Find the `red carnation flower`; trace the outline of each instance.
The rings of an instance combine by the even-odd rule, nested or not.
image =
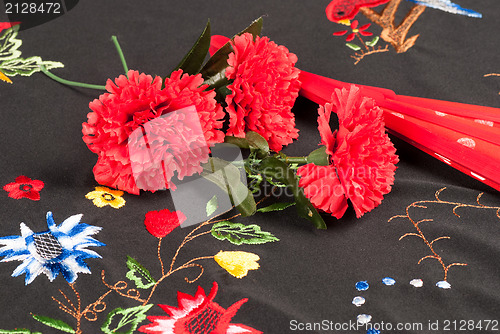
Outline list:
[[[319,107],[318,127],[322,140],[322,144],[326,146],[326,151],[330,156],[330,166],[318,166],[311,164],[300,167],[297,172],[301,177],[299,185],[304,188],[305,195],[309,198],[314,206],[339,218],[343,215],[347,208],[347,198],[352,202],[357,218],[370,211],[381,203],[384,195],[390,192],[394,179],[395,164],[399,161],[394,147],[385,131],[382,115],[383,111],[375,105],[375,100],[360,95],[358,87],[352,85],[349,90],[345,89],[336,89],[332,96],[332,102]],[[330,117],[333,107],[339,119],[339,130],[333,133],[329,125]]]
[[[176,211],[172,212],[167,209],[157,211],[151,211],[146,213],[144,222],[147,230],[154,236],[158,238],[163,238],[171,232],[186,220],[186,216],[180,211]]]
[[[8,196],[15,199],[27,198],[36,201],[40,200],[40,191],[44,188],[44,183],[39,180],[33,180],[28,177],[24,176],[20,176],[15,179],[15,182],[10,183],[4,186],[3,189],[8,192]]]
[[[215,102],[215,92],[206,90],[201,75],[193,75],[183,74],[181,69],[172,73],[171,77],[166,79],[162,90],[162,79],[130,70],[127,78],[123,74],[114,81],[108,80],[106,88],[109,93],[103,94],[89,105],[92,110],[88,115],[88,121],[83,124],[83,139],[91,151],[98,154],[98,160],[93,170],[95,178],[98,183],[139,195],[139,189],[154,191],[171,187],[170,180],[176,170],[179,178],[188,176],[200,170],[200,164],[208,158],[208,148],[203,148],[208,143],[223,142],[224,134],[221,130],[224,114],[222,108]],[[188,112],[193,105],[198,116],[195,120]]]
[[[249,33],[235,37],[231,44],[234,50],[229,56],[226,77],[233,82],[228,87],[232,93],[226,97],[227,110],[230,117],[228,134],[243,138],[247,131],[255,131],[264,137],[269,143],[271,150],[280,151],[284,145],[288,144],[298,137],[298,131],[295,127],[295,119],[291,110],[298,95],[300,84],[298,78],[300,71],[294,66],[297,61],[296,55],[289,52],[286,47],[277,45],[266,37],[254,37]]]

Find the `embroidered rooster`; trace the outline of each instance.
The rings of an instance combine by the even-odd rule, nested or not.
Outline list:
[[[326,13],[329,20],[336,22],[338,22],[342,20],[353,19],[361,7],[372,7],[389,2],[391,0],[332,0],[326,9]],[[417,4],[445,11],[450,13],[464,15],[471,17],[481,18],[482,17],[481,13],[468,9],[463,8],[450,0],[406,0]]]

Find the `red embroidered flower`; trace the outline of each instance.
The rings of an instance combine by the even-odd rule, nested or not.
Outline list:
[[[318,127],[322,140],[322,144],[326,146],[326,151],[330,156],[330,166],[318,166],[311,164],[300,167],[297,172],[301,177],[299,185],[304,188],[305,194],[314,206],[339,218],[343,215],[347,208],[347,198],[352,202],[357,218],[370,211],[381,203],[383,196],[389,192],[394,181],[394,173],[398,159],[395,153],[395,149],[388,136],[385,132],[381,109],[375,105],[374,100],[360,96],[358,87],[352,85],[349,90],[345,89],[336,89],[332,96],[332,102],[319,107]],[[329,123],[332,109],[336,111],[339,121],[339,130],[332,133]]]
[[[108,80],[106,88],[109,93],[103,94],[89,105],[92,110],[88,115],[88,121],[83,124],[83,139],[91,151],[98,154],[98,160],[93,170],[96,181],[102,185],[113,187],[138,195],[140,189],[153,191],[168,188],[174,170],[178,172],[180,178],[200,170],[200,161],[207,158],[208,148],[202,149],[208,143],[223,142],[224,133],[218,129],[222,128],[223,110],[215,101],[215,92],[206,90],[201,75],[193,75],[183,74],[181,69],[172,73],[171,77],[166,79],[162,90],[162,79],[130,70],[127,78],[123,74],[114,81]],[[169,116],[174,112],[194,105],[198,118],[194,120],[186,114]],[[200,137],[195,133],[202,133],[204,138]],[[184,153],[179,155],[180,147]],[[130,163],[134,158],[134,166]],[[133,158],[129,155],[133,151]],[[205,141],[204,145],[199,143]]]
[[[146,213],[144,222],[147,230],[154,236],[158,238],[163,238],[171,232],[186,220],[186,216],[180,211],[176,211],[172,212],[167,209],[157,211],[151,211]]]
[[[24,176],[20,176],[15,179],[15,182],[9,183],[2,188],[9,193],[8,196],[15,199],[27,198],[36,201],[40,200],[40,191],[44,188],[44,183],[39,180],[33,180],[28,177]]]
[[[229,56],[226,77],[233,82],[228,87],[232,93],[226,97],[227,111],[230,116],[228,134],[243,138],[247,131],[255,131],[264,137],[269,143],[271,150],[280,151],[284,145],[288,144],[298,137],[298,131],[295,127],[295,119],[291,110],[298,95],[300,84],[298,77],[300,71],[294,66],[297,61],[296,55],[289,52],[286,47],[277,45],[266,37],[253,37],[249,32],[240,36],[236,36],[232,44],[234,51]]]
[[[232,324],[230,322],[238,310],[248,299],[243,299],[235,303],[226,310],[213,301],[218,289],[218,284],[214,282],[210,293],[207,297],[204,291],[200,286],[194,296],[178,292],[178,301],[179,307],[175,307],[164,305],[158,305],[171,317],[165,316],[148,316],[147,319],[152,322],[139,328],[140,332],[151,334],[157,334],[162,333],[167,334],[210,334],[237,333],[258,334],[262,332],[241,324]]]
[[[369,23],[362,26],[358,29],[359,22],[357,20],[353,20],[355,21],[352,21],[350,26],[352,31],[346,38],[347,43],[348,42],[353,41],[355,37],[357,32],[363,36],[371,36],[374,34],[365,30],[370,27],[371,24]],[[348,30],[344,30],[342,31],[334,32],[333,35],[336,36],[342,36],[348,33]]]

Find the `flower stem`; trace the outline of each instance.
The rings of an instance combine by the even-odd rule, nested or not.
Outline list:
[[[159,240],[157,250],[158,259],[159,259],[161,266],[161,271],[163,277],[165,275],[164,266],[161,256],[160,252],[161,250],[161,246],[162,238],[158,238]]]
[[[361,37],[359,33],[356,33],[356,35],[361,42],[364,47],[365,47],[368,52],[369,50],[369,48],[366,44]]]
[[[119,56],[126,76],[129,70],[122,50],[120,46],[116,36],[112,35],[112,40],[117,50]]]
[[[62,84],[70,86],[74,86],[79,87],[93,89],[102,90],[106,90],[105,86],[99,85],[95,85],[71,81],[63,79],[55,75],[46,69],[44,65],[40,65],[40,70],[46,75],[50,78]]]
[[[297,164],[305,164],[309,163],[307,159],[307,157],[291,157],[287,156],[280,159],[286,163]]]

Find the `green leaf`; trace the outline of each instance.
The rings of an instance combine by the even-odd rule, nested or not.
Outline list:
[[[286,163],[274,157],[270,157],[263,160],[261,164],[261,169],[265,176],[273,179],[276,181],[286,184],[292,192],[295,199],[297,212],[300,216],[310,221],[319,229],[326,229],[326,225],[324,221],[312,204],[305,196],[302,189],[298,184],[298,180],[293,172]]]
[[[155,304],[148,304],[150,305],[140,306],[125,309],[117,308],[110,312],[107,317],[106,321],[101,327],[102,331],[107,334],[130,334],[134,332],[137,328],[139,324],[146,319],[146,312]]]
[[[211,230],[211,233],[213,237],[219,240],[227,240],[235,245],[248,244],[263,244],[265,243],[278,241],[280,240],[270,233],[261,230],[260,226],[254,224],[250,225],[246,225],[238,223],[234,223],[227,221],[214,224]]]
[[[149,271],[134,259],[127,255],[127,266],[129,270],[126,274],[127,278],[135,283],[136,287],[142,289],[147,289],[154,285],[155,285],[156,281],[151,275]]]
[[[8,60],[13,59],[20,57],[22,53],[17,49],[22,45],[22,41],[16,38],[18,34],[19,29],[19,25],[10,28],[5,31],[0,38],[0,61]]]
[[[380,36],[375,36],[371,41],[367,42],[366,41],[366,45],[370,46],[371,47],[375,46],[378,42],[380,38],[378,37]]]
[[[266,139],[262,136],[256,132],[252,131],[248,131],[250,132],[247,132],[245,138],[248,142],[250,147],[257,150],[257,155],[259,158],[263,158],[268,156],[269,154],[269,145]]]
[[[210,216],[217,210],[218,206],[218,200],[216,195],[215,195],[207,202],[206,207],[206,212],[208,218]]]
[[[11,333],[24,334],[43,334],[39,332],[31,332],[30,330],[26,329],[22,329],[6,330],[0,329],[0,334],[7,334]]]
[[[250,145],[247,139],[238,137],[230,136],[225,136],[224,141],[224,143],[226,143],[234,145],[240,148],[247,149],[251,148],[250,147]]]
[[[362,48],[357,45],[353,43],[346,43],[346,46],[355,51],[357,51],[362,50],[360,49]]]
[[[43,61],[39,56],[34,56],[26,59],[20,58],[3,61],[0,65],[0,70],[8,76],[14,76],[19,75],[26,76],[30,76],[34,73],[40,71],[40,67],[41,65],[45,66],[48,70],[55,68],[60,68],[65,66],[59,62],[47,61]]]
[[[307,161],[308,163],[312,163],[318,166],[328,166],[329,164],[329,157],[327,153],[326,152],[326,146],[323,146],[319,148],[310,153],[307,157]]]
[[[228,194],[232,202],[238,210],[244,217],[252,215],[256,212],[256,204],[252,194],[246,186],[242,183],[241,179],[240,170],[232,164],[219,158],[211,157],[208,163],[203,165],[204,171],[201,176],[212,182]]]
[[[76,333],[74,329],[71,326],[64,322],[60,320],[55,319],[48,317],[36,315],[33,314],[32,317],[36,320],[42,323],[47,326],[58,329],[58,330],[69,333]]]
[[[229,42],[228,42],[218,50],[207,62],[203,67],[200,72],[205,80],[210,80],[214,77],[218,75],[220,80],[224,76],[220,74],[228,67],[227,61],[229,54],[233,51],[231,46]],[[236,35],[241,35],[245,33],[252,33],[254,37],[260,34],[262,27],[263,21],[262,16],[256,20],[252,22],[252,24],[245,29]]]
[[[246,133],[245,138],[236,137],[232,136],[225,136],[224,142],[237,146],[244,149],[251,149],[255,150],[259,158],[267,157],[269,154],[269,145],[266,139],[262,136],[256,132],[250,131]]]
[[[185,56],[174,70],[182,69],[184,73],[188,73],[192,75],[197,74],[201,69],[206,56],[209,50],[211,37],[210,21],[208,21],[204,30],[195,43],[191,49]]]
[[[258,209],[257,212],[262,212],[281,211],[291,206],[295,205],[295,203],[294,202],[290,203],[286,203],[282,202],[280,203],[276,203],[269,205],[269,206]]]

